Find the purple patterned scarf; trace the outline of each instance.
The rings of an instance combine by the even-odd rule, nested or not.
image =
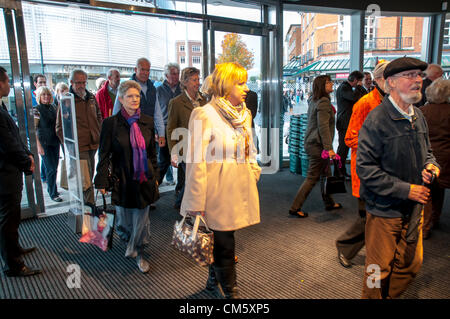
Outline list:
[[[140,117],[140,109],[137,109],[136,113],[132,116],[129,115],[123,107],[121,110],[121,115],[125,118],[130,126],[130,142],[132,147],[133,153],[134,179],[140,183],[147,181],[148,166],[146,148],[145,141],[142,135],[142,133],[137,123]]]

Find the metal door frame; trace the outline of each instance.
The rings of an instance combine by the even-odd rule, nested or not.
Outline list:
[[[37,149],[31,93],[30,73],[28,59],[25,31],[21,1],[13,0],[2,0],[2,4],[7,36],[8,45],[11,69],[14,91],[20,136],[25,145],[30,145],[30,151],[34,154],[38,154]],[[35,217],[39,213],[45,212],[45,207],[42,189],[42,184],[40,178],[34,178],[34,176],[40,176],[39,160],[35,158],[36,167],[33,175],[25,176],[25,186],[27,197],[28,207],[22,208],[21,213],[23,219]]]

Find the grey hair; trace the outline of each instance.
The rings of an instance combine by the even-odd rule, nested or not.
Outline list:
[[[187,67],[182,70],[180,81],[182,88],[184,89],[186,88],[185,85],[188,81],[191,76],[200,74],[200,70],[194,67]]]
[[[150,64],[151,66],[151,63],[147,58],[143,57],[141,58],[139,58],[136,62],[136,67],[137,69],[142,62],[146,62]]]
[[[426,97],[429,103],[436,104],[441,104],[449,101],[450,95],[450,80],[447,80],[440,78],[432,82],[432,84],[428,87],[427,87],[425,91]]]
[[[173,68],[176,68],[180,73],[180,67],[178,63],[171,62],[171,63],[166,64],[164,68],[164,73],[166,76],[170,74],[170,70]]]
[[[118,96],[121,98],[123,98],[128,90],[132,88],[134,88],[138,90],[140,93],[141,89],[141,86],[136,81],[132,80],[128,80],[121,83],[118,88]]]
[[[53,94],[50,88],[46,86],[41,86],[43,87],[39,87],[36,91],[36,100],[38,104],[42,104],[41,103],[40,99],[42,94],[46,93],[51,95],[51,102],[49,103],[53,103],[54,97],[53,99]]]
[[[112,68],[108,70],[106,75],[108,79],[110,77],[111,77],[113,72],[118,72],[120,76],[120,73],[118,69]]]
[[[86,78],[87,80],[88,76],[88,75],[84,70],[80,69],[73,69],[71,73],[69,79],[72,82],[73,81],[76,74],[83,74]]]

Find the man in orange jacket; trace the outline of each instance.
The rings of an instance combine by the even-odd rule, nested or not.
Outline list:
[[[384,89],[385,80],[383,76],[383,72],[389,62],[382,62],[377,65],[374,70],[374,74],[375,88],[369,93],[365,95],[355,103],[345,138],[346,145],[351,148],[351,169],[352,193],[358,200],[358,209],[359,215],[351,227],[336,240],[336,244],[338,252],[338,260],[343,267],[348,268],[352,266],[351,260],[360,250],[364,246],[365,240],[365,224],[366,216],[365,203],[359,196],[360,181],[356,173],[356,157],[358,142],[358,137],[359,131],[363,124],[369,112],[380,104],[385,94]]]

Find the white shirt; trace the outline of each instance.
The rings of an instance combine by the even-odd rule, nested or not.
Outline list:
[[[393,105],[399,112],[402,115],[411,122],[414,115],[414,109],[412,104],[410,104],[407,110],[409,111],[407,113],[399,107],[390,94],[388,97],[391,102]]]

